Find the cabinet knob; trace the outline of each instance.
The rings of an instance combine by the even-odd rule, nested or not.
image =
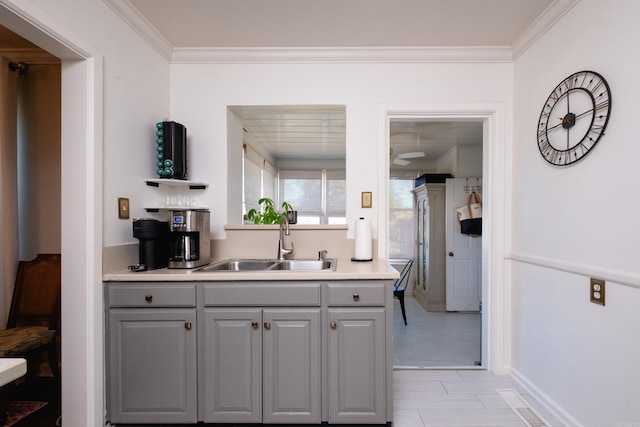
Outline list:
[[[332,321],[331,323],[330,321],[330,328],[332,329],[336,329],[337,327],[337,323]]]
[[[270,322],[265,322],[264,324],[264,328],[268,330],[272,327],[271,326]]]
[[[353,300],[355,301],[359,301],[360,297],[359,293],[354,293],[353,296]]]
[[[185,329],[190,330],[192,329],[192,323],[190,322],[186,322],[185,325]]]
[[[453,252],[449,252],[448,255],[449,257],[453,257],[454,255],[454,253]]]
[[[253,329],[258,329],[258,322],[254,321],[253,320],[252,325],[251,323]]]
[[[145,297],[145,301],[149,303],[153,302],[152,301],[153,297],[152,295],[146,295]]]

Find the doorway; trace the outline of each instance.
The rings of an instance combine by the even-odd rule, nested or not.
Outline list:
[[[478,119],[436,119],[419,117],[415,118],[392,118],[390,122],[390,207],[389,222],[390,259],[414,260],[414,271],[405,290],[405,303],[411,322],[406,323],[394,318],[394,365],[409,367],[476,367],[481,364],[480,275],[475,272],[467,277],[451,272],[451,264],[462,265],[453,255],[461,240],[467,239],[476,257],[481,258],[480,244],[481,237],[458,236],[454,210],[450,206],[454,197],[465,197],[459,190],[470,178],[477,184],[482,173],[482,152],[483,122]],[[461,296],[472,294],[478,302],[460,307]],[[411,215],[399,218],[398,205],[404,201]],[[412,224],[403,227],[398,225],[400,218]],[[469,292],[463,287],[470,287],[474,292]],[[465,176],[467,180],[453,177]]]
[[[483,206],[484,217],[483,226],[481,287],[482,291],[482,311],[479,315],[481,324],[480,355],[479,366],[474,363],[473,368],[480,367],[498,372],[504,372],[504,333],[505,323],[500,304],[494,304],[495,295],[501,295],[504,281],[502,273],[504,267],[503,248],[493,240],[503,235],[503,227],[499,227],[494,236],[491,231],[495,229],[494,224],[504,222],[504,181],[505,167],[500,148],[504,145],[504,131],[505,113],[503,104],[483,104],[470,107],[464,105],[456,106],[381,106],[379,110],[379,155],[383,158],[387,173],[378,184],[388,198],[390,177],[391,121],[396,120],[432,120],[465,121],[474,120],[482,122],[482,174],[483,190],[486,200]],[[389,254],[389,227],[379,227],[379,252]],[[388,212],[389,200],[384,199],[386,210],[380,212],[381,223],[389,224]],[[410,308],[407,306],[407,316],[410,320]],[[491,318],[491,328],[489,328],[489,318]],[[489,264],[494,268],[488,269]]]
[[[89,53],[91,49],[82,49],[87,44],[74,35],[67,39],[62,34],[70,35],[68,29],[60,26],[49,27],[34,17],[42,14],[38,8],[25,5],[21,10],[8,3],[0,4],[0,24],[61,59],[62,134],[61,159],[63,170],[61,181],[62,194],[61,207],[62,305],[62,365],[75,366],[75,370],[62,370],[62,411],[65,415],[65,425],[99,425],[102,421],[103,384],[102,375],[102,340],[94,338],[100,337],[103,329],[101,313],[102,300],[100,290],[102,263],[102,124],[102,57]]]

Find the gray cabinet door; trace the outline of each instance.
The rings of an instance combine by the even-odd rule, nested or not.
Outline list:
[[[110,309],[109,314],[109,418],[112,423],[193,423],[197,421],[196,350],[196,309]]]
[[[385,309],[359,308],[357,309],[329,309],[328,353],[329,361],[329,423],[381,424],[386,422],[386,404],[385,385],[386,381],[385,358]]]
[[[303,424],[320,423],[320,309],[264,309],[263,314],[263,391],[263,423],[298,423]]]
[[[261,308],[243,309],[205,309],[203,363],[204,372],[199,378],[204,381],[203,413],[205,422],[261,422],[262,400],[262,369]]]

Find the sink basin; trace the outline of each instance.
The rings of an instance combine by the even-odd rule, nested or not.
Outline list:
[[[334,259],[316,260],[304,260],[300,259],[298,260],[288,260],[280,261],[268,269],[273,270],[310,270],[314,271],[325,270],[330,270],[334,271],[336,268],[336,263]]]
[[[230,259],[207,265],[196,270],[200,272],[225,271],[257,271],[264,270],[275,264],[278,260],[262,259]]]
[[[222,272],[237,271],[336,271],[337,259],[326,259],[322,260],[308,259],[276,260],[278,259],[227,259],[193,270],[196,272],[214,272],[218,271]]]

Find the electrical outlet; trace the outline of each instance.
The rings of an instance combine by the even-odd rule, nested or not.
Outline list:
[[[600,279],[590,278],[590,301],[596,304],[605,305],[605,281]]]
[[[128,219],[129,217],[129,199],[127,198],[118,198],[118,215],[119,219]]]

